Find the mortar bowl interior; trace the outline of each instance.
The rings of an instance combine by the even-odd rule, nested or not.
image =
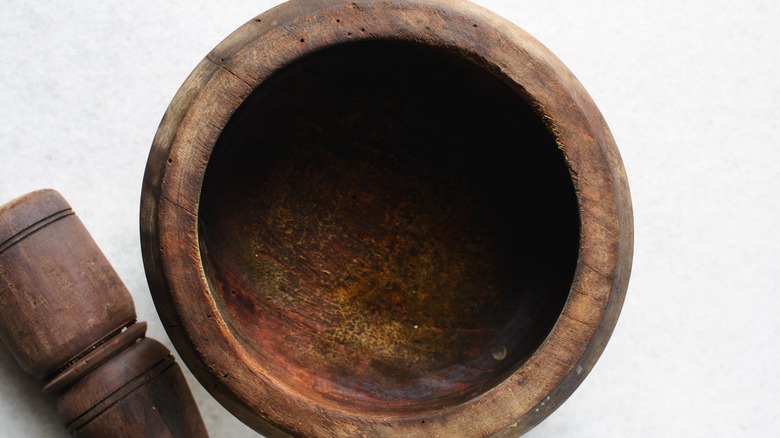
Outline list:
[[[222,132],[206,168],[198,213],[199,243],[205,276],[225,323],[267,375],[305,397],[346,411],[398,413],[436,410],[467,401],[493,388],[517,370],[540,347],[561,313],[570,291],[578,255],[580,220],[573,181],[556,140],[521,88],[504,79],[500,74],[451,49],[397,41],[367,41],[331,47],[297,59],[260,84],[239,107]]]

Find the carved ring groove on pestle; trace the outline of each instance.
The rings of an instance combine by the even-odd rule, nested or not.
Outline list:
[[[69,208],[64,210],[60,211],[40,220],[21,230],[0,244],[0,254],[2,254],[12,247],[28,237],[57,221],[69,216],[76,214],[72,209]]]
[[[98,367],[137,341],[145,336],[147,325],[145,321],[138,323],[133,323],[120,332],[93,347],[89,352],[66,368],[47,383],[43,389],[44,393],[60,392],[82,377]]]
[[[162,374],[171,367],[175,365],[174,357],[162,345],[150,339],[145,338],[137,344],[144,353],[150,353],[143,361],[137,360],[133,363],[139,369],[138,376],[128,382],[115,387],[104,388],[103,392],[100,394],[101,400],[82,412],[75,409],[60,412],[74,415],[71,419],[67,414],[63,418],[69,431],[74,432],[88,424],[94,419],[130,395],[136,390]],[[136,353],[136,358],[144,357],[143,355]],[[122,352],[126,357],[131,355]],[[87,405],[80,405],[82,409]],[[128,366],[133,369],[133,364]],[[131,362],[134,358],[129,358]]]

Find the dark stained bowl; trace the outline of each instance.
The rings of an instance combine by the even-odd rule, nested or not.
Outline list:
[[[632,227],[629,191],[616,147],[598,110],[570,72],[539,43],[509,23],[467,2],[415,1],[398,2],[289,2],[257,17],[230,36],[199,65],[173,100],[155,139],[144,180],[141,223],[146,268],[157,307],[177,350],[205,387],[242,420],[267,435],[516,436],[541,421],[577,387],[602,351],[621,308],[631,263]]]

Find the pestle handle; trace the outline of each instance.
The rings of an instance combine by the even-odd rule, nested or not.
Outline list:
[[[0,207],[0,336],[24,370],[47,383],[43,391],[58,393],[58,410],[69,431],[77,437],[208,437],[199,412],[181,371],[168,350],[159,342],[145,337],[146,323],[137,322],[132,297],[75,213],[60,194],[52,190],[41,190],[22,196]]]

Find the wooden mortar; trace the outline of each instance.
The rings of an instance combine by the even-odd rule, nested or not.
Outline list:
[[[464,1],[412,0],[408,1],[291,1],[260,15],[233,33],[200,62],[171,103],[154,140],[144,180],[141,211],[143,255],[152,293],[165,327],[185,362],[207,389],[241,420],[268,436],[517,436],[533,427],[562,403],[584,379],[605,347],[623,303],[632,259],[631,203],[624,169],[607,125],[585,90],[561,62],[530,35],[492,13]]]

